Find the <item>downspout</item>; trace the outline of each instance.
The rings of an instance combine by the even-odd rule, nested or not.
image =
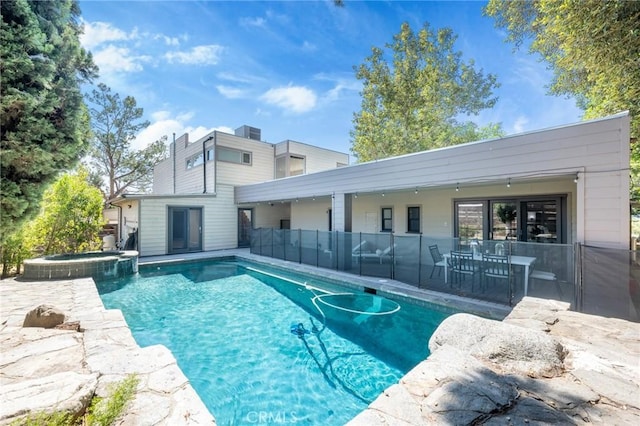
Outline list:
[[[214,143],[213,144],[214,160],[213,165],[214,163],[214,193],[217,194],[217,130],[214,130],[213,139]]]
[[[175,131],[173,134],[173,150],[172,154],[173,170],[172,174],[173,192],[175,195],[176,191],[176,144]]]
[[[203,162],[203,193],[206,194],[207,192],[207,168],[206,170],[207,161],[206,142],[207,142],[213,139],[213,138],[214,137],[210,136],[205,140],[204,140],[202,144]]]
[[[116,246],[118,249],[122,249],[121,245],[122,237],[122,208],[120,205],[114,204],[109,204],[114,207],[115,207],[119,210],[118,217],[118,236],[117,234],[118,239],[116,242]]]

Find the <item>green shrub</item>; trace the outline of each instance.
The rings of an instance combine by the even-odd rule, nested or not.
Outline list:
[[[85,418],[85,425],[90,426],[109,426],[123,413],[128,403],[133,399],[139,380],[136,375],[130,375],[121,382],[112,384],[109,389],[109,395],[105,398],[101,398],[95,397],[92,401],[91,405]]]

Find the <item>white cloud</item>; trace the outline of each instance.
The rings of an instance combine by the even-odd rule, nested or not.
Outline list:
[[[236,72],[232,73],[228,72],[221,72],[217,74],[217,78],[224,80],[235,82],[244,83],[250,83],[257,78],[253,77],[240,75]]]
[[[271,89],[262,95],[261,99],[270,104],[275,105],[284,109],[288,112],[299,113],[304,113],[310,111],[315,107],[317,100],[316,94],[311,90],[303,86],[288,86]]]
[[[219,62],[220,56],[224,49],[221,45],[203,45],[199,46],[196,46],[188,51],[174,51],[165,53],[165,58],[171,63],[177,63],[193,65],[214,65]]]
[[[513,129],[513,133],[521,133],[525,131],[526,131],[529,120],[526,116],[521,115],[516,118],[512,128]]]
[[[303,43],[302,48],[305,52],[306,51],[312,52],[317,50],[318,49],[317,45],[305,40]]]
[[[152,37],[156,40],[161,40],[168,46],[179,46],[180,44],[180,38],[178,37],[171,37],[161,34],[157,34]]]
[[[220,94],[229,99],[238,99],[242,98],[246,96],[246,92],[245,90],[229,86],[218,85],[216,88]]]
[[[109,45],[101,50],[94,52],[93,59],[100,69],[101,74],[105,73],[108,74],[116,72],[138,72],[143,70],[143,63],[152,60],[149,56],[140,55],[136,56],[127,48],[123,47],[118,47],[113,45]]]
[[[84,28],[84,34],[80,35],[80,39],[82,46],[89,50],[103,43],[130,39],[133,36],[120,29],[113,26],[112,24],[104,22],[90,22],[82,21]],[[134,30],[132,34],[136,34],[138,30]]]
[[[265,18],[259,17],[251,18],[253,17],[242,17],[244,18],[240,18],[240,25],[246,27],[255,27],[262,28],[266,27],[267,22]]]
[[[550,71],[546,69],[545,65],[536,60],[531,57],[522,57],[516,59],[512,74],[506,84],[525,84],[531,87],[537,93],[543,95],[547,93],[547,87],[550,83],[552,76]]]

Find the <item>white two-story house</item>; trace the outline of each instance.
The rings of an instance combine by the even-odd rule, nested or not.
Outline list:
[[[175,139],[169,146],[169,157],[154,167],[153,194],[125,194],[110,202],[117,208],[118,240],[124,245],[127,240],[144,256],[204,251],[248,246],[253,219],[253,207],[239,208],[235,201],[234,187],[311,173],[346,166],[350,163],[348,154],[289,140],[274,144],[262,141],[260,129],[243,125],[232,134],[219,131],[214,131],[195,141],[190,141],[187,133]],[[277,214],[270,218],[263,218],[263,224],[281,227],[288,227],[288,215]],[[132,233],[136,242],[130,240]]]

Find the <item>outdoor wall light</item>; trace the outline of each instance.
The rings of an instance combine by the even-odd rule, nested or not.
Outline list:
[[[511,186],[511,179],[509,178],[508,177],[507,188],[510,188]]]
[[[381,194],[383,198],[384,196],[385,198],[385,193],[384,192]]]
[[[354,195],[354,199],[355,197],[357,200],[358,196],[358,194],[357,191]]]
[[[416,186],[414,193],[417,194],[418,194],[418,189]]]
[[[456,187],[456,192],[458,192],[460,190],[459,185],[457,182]]]
[[[577,183],[579,179],[579,172],[576,172],[576,175],[574,179],[574,183]]]

